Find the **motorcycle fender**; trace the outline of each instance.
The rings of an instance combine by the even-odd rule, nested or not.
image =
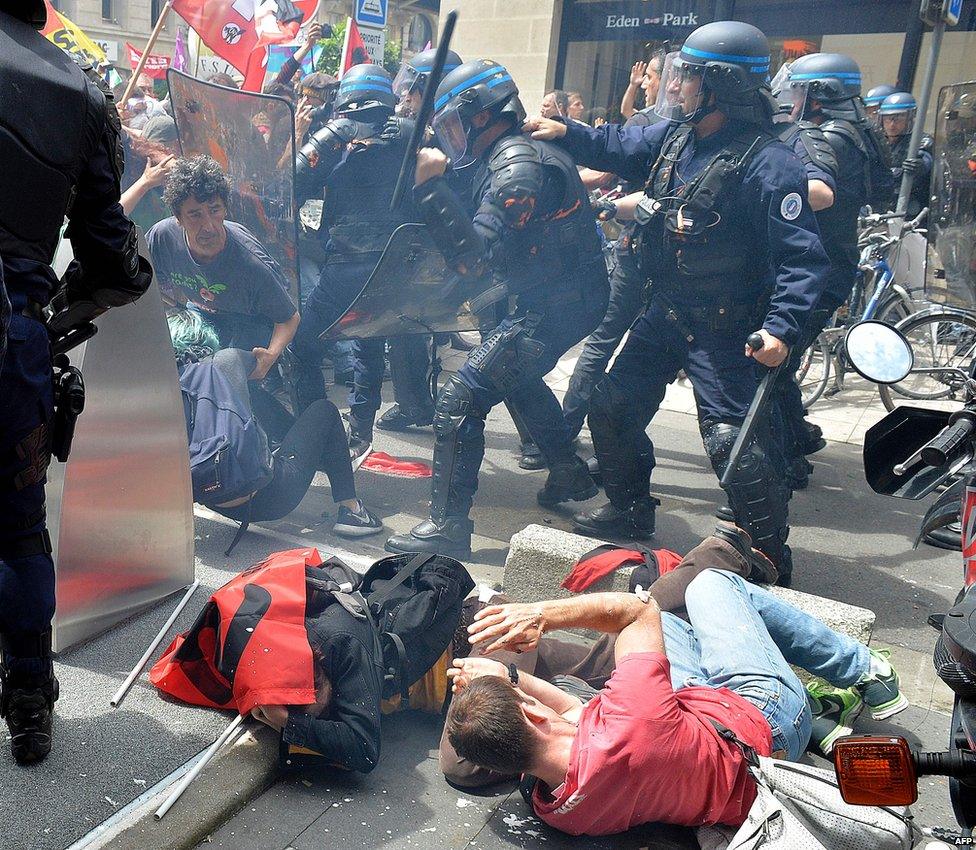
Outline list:
[[[928,509],[922,521],[918,535],[913,546],[917,547],[922,538],[930,532],[954,522],[958,521],[961,514],[962,500],[966,483],[965,478],[961,478],[951,484]]]

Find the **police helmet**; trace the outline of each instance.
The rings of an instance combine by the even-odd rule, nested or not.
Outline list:
[[[507,68],[492,60],[482,59],[463,63],[442,79],[436,92],[432,125],[442,149],[451,158],[455,169],[471,164],[475,159],[470,150],[471,144],[483,128],[473,127],[471,119],[477,114],[487,110],[497,115],[511,114],[513,124],[520,125],[525,116],[524,110],[518,98],[518,89]]]
[[[415,54],[410,60],[403,63],[394,80],[393,89],[396,96],[401,98],[412,91],[418,91],[422,94],[435,61],[436,49],[429,49]],[[448,49],[443,73],[446,75],[460,66],[462,61],[458,54]]]
[[[862,99],[866,107],[879,107],[884,99],[898,91],[895,86],[884,84],[871,88]]]
[[[39,30],[45,26],[47,17],[47,10],[44,0],[5,0],[0,0],[0,12],[4,12],[29,24]]]
[[[789,84],[800,116],[808,116],[812,110],[812,101],[820,103],[819,111],[831,117],[858,117],[859,113],[861,85],[861,71],[855,60],[843,54],[815,53],[800,57],[791,66]]]
[[[381,66],[367,63],[353,66],[342,76],[334,103],[334,110],[337,114],[356,115],[369,122],[375,113],[378,119],[381,113],[392,113],[397,101],[393,91],[391,75]]]
[[[895,92],[884,99],[881,104],[879,111],[882,115],[887,114],[905,113],[910,112],[914,113],[917,109],[917,103],[913,95],[907,92]]]
[[[882,129],[889,138],[901,137],[910,135],[913,129],[917,108],[917,104],[913,95],[907,92],[896,92],[883,100],[878,112]],[[902,116],[905,120],[901,122],[896,122],[888,120],[895,116]]]
[[[768,83],[770,52],[767,38],[758,28],[746,23],[734,21],[717,21],[699,27],[690,34],[673,62],[673,70],[683,81],[692,76],[700,76],[702,83],[693,103],[680,102],[679,109],[666,117],[694,123],[716,109],[733,119],[756,123],[768,122],[775,110]],[[662,80],[662,89],[670,88],[675,80]],[[714,105],[709,102],[712,93],[716,99]]]

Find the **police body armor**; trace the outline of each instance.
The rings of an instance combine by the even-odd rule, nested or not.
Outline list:
[[[416,219],[412,214],[409,192],[398,209],[391,213],[390,204],[409,135],[402,127],[396,135],[387,135],[382,126],[359,124],[359,131],[349,144],[343,158],[329,176],[324,201],[322,223],[328,230],[330,261],[345,262],[365,258],[363,254],[379,254],[386,246],[394,230],[400,225]]]
[[[892,183],[890,168],[890,154],[887,146],[878,134],[877,130],[864,118],[854,121],[839,117],[831,117],[819,127],[833,147],[837,144],[830,136],[836,136],[849,142],[855,147],[865,163],[864,176],[864,202],[873,206],[880,206],[886,202]]]
[[[785,130],[780,133],[779,137],[788,147],[799,155],[805,166],[812,164],[832,177],[836,177],[838,164],[835,153],[828,140],[818,125],[811,121],[801,120],[787,125]],[[800,149],[796,149],[795,140],[801,142]]]
[[[727,214],[727,209],[752,159],[758,151],[775,140],[774,136],[756,127],[747,125],[688,184],[679,188],[674,187],[676,166],[693,133],[690,126],[679,127],[666,140],[649,176],[636,216],[641,227],[639,233],[642,270],[653,282],[654,291],[669,300],[686,304],[727,301],[752,306],[754,312],[768,276],[768,270],[754,262],[743,240],[743,233],[735,215]]]
[[[70,205],[77,180],[100,139],[106,112],[104,96],[91,84],[85,73],[58,46],[40,41],[34,28],[4,15],[5,28],[0,29],[0,160],[3,164],[5,190],[0,195],[0,253],[7,258],[21,258],[49,265],[53,260],[65,214]]]
[[[524,162],[531,168],[540,163],[544,170],[555,169],[562,174],[563,194],[547,209],[525,210],[531,216],[523,228],[510,228],[505,235],[500,257],[493,257],[494,274],[507,285],[511,294],[525,293],[545,282],[551,287],[561,285],[569,287],[581,280],[581,269],[590,262],[603,262],[599,241],[587,193],[580,180],[575,162],[567,152],[552,144],[518,135],[504,137],[495,144],[490,155],[473,180],[472,192],[475,206],[479,205],[488,192],[493,180],[495,190],[509,182],[521,180],[520,167]],[[541,185],[535,202],[543,202]]]

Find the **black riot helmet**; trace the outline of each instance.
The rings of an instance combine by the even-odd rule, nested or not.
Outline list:
[[[473,143],[483,130],[495,122],[491,119],[481,127],[473,127],[472,118],[478,113],[489,111],[496,117],[510,114],[513,126],[520,126],[526,115],[518,97],[518,89],[507,69],[493,60],[483,59],[464,63],[443,78],[437,88],[432,125],[440,146],[451,159],[455,170],[475,162],[476,157],[472,154]]]
[[[423,94],[428,79],[433,68],[437,48],[421,51],[402,64],[393,83],[394,94],[400,99],[413,90]],[[452,50],[448,50],[443,72],[446,75],[460,66],[462,61],[459,55]]]
[[[768,81],[770,58],[768,40],[760,30],[749,24],[736,21],[717,21],[699,27],[690,34],[672,64],[669,79],[662,79],[661,91],[674,91],[678,99],[677,105],[669,105],[668,114],[661,116],[669,119],[695,123],[717,109],[732,119],[752,123],[767,123],[775,110],[775,104],[770,93]],[[693,77],[701,81],[697,90],[689,96],[686,92]]]
[[[369,63],[352,66],[343,76],[339,84],[333,107],[335,113],[368,123],[378,123],[385,120],[392,113],[397,101],[393,91],[391,75],[381,66]]]
[[[800,57],[790,66],[789,85],[796,108],[795,117],[810,117],[815,111],[834,118],[856,119],[862,117],[863,105],[860,100],[861,86],[861,71],[856,61],[847,55],[831,53],[815,53]],[[820,107],[814,111],[812,101],[819,101]]]
[[[867,108],[875,107],[879,107],[886,97],[899,91],[896,87],[888,84],[884,84],[872,87],[862,99]]]
[[[0,11],[10,15],[29,24],[39,30],[45,26],[47,18],[47,10],[44,0],[0,0]]]

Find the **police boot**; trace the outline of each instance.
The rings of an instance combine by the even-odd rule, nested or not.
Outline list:
[[[804,426],[807,438],[802,450],[805,455],[813,454],[825,448],[827,444],[823,436],[822,427],[804,420]]]
[[[391,536],[384,545],[386,551],[396,553],[432,553],[455,558],[459,560],[468,560],[471,555],[471,536],[473,532],[473,522],[465,517],[447,517],[442,521],[426,520],[418,524],[407,534]]]
[[[786,478],[787,486],[794,491],[805,490],[809,485],[809,476],[814,470],[813,465],[802,455],[791,460],[787,465]]]
[[[5,719],[10,732],[12,753],[18,764],[27,765],[43,760],[51,751],[53,727],[53,706],[59,695],[59,684],[53,673],[53,664],[51,660],[51,631],[30,640],[34,646],[24,648],[20,639],[14,644],[8,636],[3,636],[3,659],[0,663],[0,716]],[[41,670],[23,671],[17,661],[26,658],[38,659]]]
[[[432,424],[433,416],[433,410],[407,409],[395,403],[387,412],[376,421],[376,428],[389,431],[404,431],[412,427],[424,427]]]
[[[735,524],[735,517],[731,509],[728,504],[726,504],[716,510],[715,515],[716,518],[724,522]]]
[[[518,463],[519,468],[529,471],[534,471],[546,468],[547,464],[545,459],[537,444],[531,441],[527,440],[521,443],[520,452],[520,457]]]
[[[589,473],[587,464],[574,454],[571,460],[555,463],[551,466],[545,487],[538,492],[537,501],[539,505],[550,508],[560,503],[570,501],[584,501],[598,494],[598,489]]]
[[[649,495],[640,497],[625,509],[616,508],[609,502],[592,510],[576,514],[573,518],[574,531],[600,537],[618,537],[628,539],[645,539],[653,536],[655,529],[655,510],[661,501]]]

